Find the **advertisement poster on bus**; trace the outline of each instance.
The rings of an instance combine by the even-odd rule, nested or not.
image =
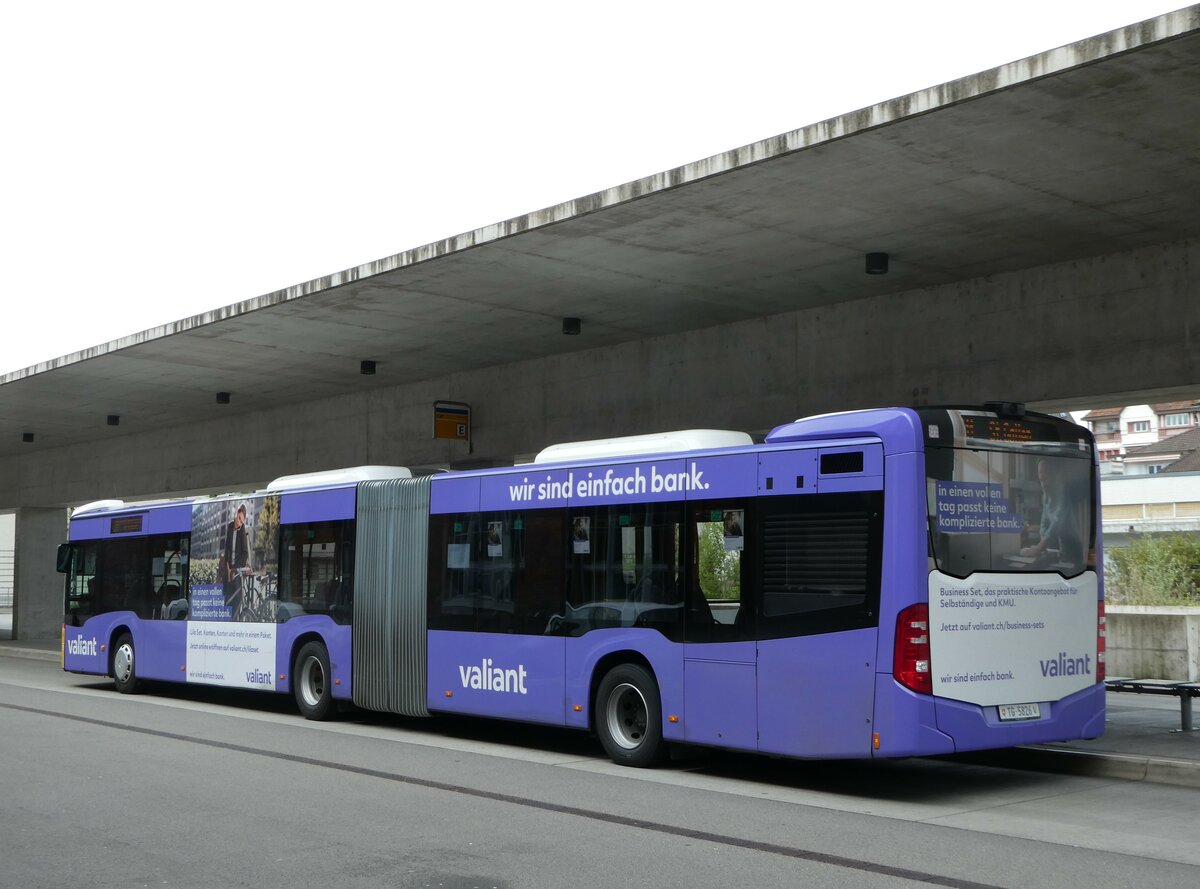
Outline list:
[[[963,580],[934,571],[929,579],[929,630],[933,694],[984,706],[1056,701],[1096,683],[1098,596],[1097,574],[1089,571],[1074,578],[1012,574],[977,575]]]
[[[209,621],[274,622],[277,599],[276,587],[278,558],[277,543],[280,504],[278,495],[199,502],[193,505],[191,553],[191,619]]]
[[[187,679],[191,681],[250,688],[274,688],[279,512],[279,495],[197,502],[193,505],[190,602],[187,648]]]
[[[276,624],[218,621],[189,621],[187,625],[187,681],[232,687],[275,690]]]

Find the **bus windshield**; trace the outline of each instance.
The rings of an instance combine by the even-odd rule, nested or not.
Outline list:
[[[1083,429],[1053,418],[1008,420],[962,411],[929,411],[926,419],[926,480],[931,556],[942,573],[964,578],[975,572],[1056,572],[1068,578],[1095,568],[1094,538],[1095,505],[1091,440]]]

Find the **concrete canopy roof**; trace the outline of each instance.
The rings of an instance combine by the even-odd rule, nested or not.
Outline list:
[[[613,344],[1180,239],[1200,232],[1200,5],[890,101],[621,186],[0,377],[0,456],[86,441],[101,431],[107,414],[121,414],[121,432],[173,426],[237,412]],[[864,253],[889,252],[892,270],[884,277],[863,274]],[[562,336],[563,316],[583,318],[583,336]],[[359,375],[361,358],[379,362],[376,377]],[[215,405],[218,390],[236,393],[231,406]],[[34,445],[21,443],[26,431],[37,433]]]

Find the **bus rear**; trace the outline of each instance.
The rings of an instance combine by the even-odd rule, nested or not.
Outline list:
[[[928,546],[927,603],[916,603],[899,612],[893,657],[896,682],[931,703],[936,730],[958,751],[1099,736],[1104,726],[1103,592],[1097,554],[1097,476],[1093,441],[1087,430],[1059,418],[1026,413],[1017,405],[1002,405],[991,410],[919,409],[923,436]]]

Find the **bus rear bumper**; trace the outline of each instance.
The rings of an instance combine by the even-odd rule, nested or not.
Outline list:
[[[934,698],[937,728],[952,738],[956,752],[999,748],[1019,745],[1096,738],[1103,733],[1105,717],[1105,692],[1103,684],[1097,684],[1058,701],[1040,702],[1040,718],[1015,721],[1001,721],[997,706],[983,706],[946,699]]]

